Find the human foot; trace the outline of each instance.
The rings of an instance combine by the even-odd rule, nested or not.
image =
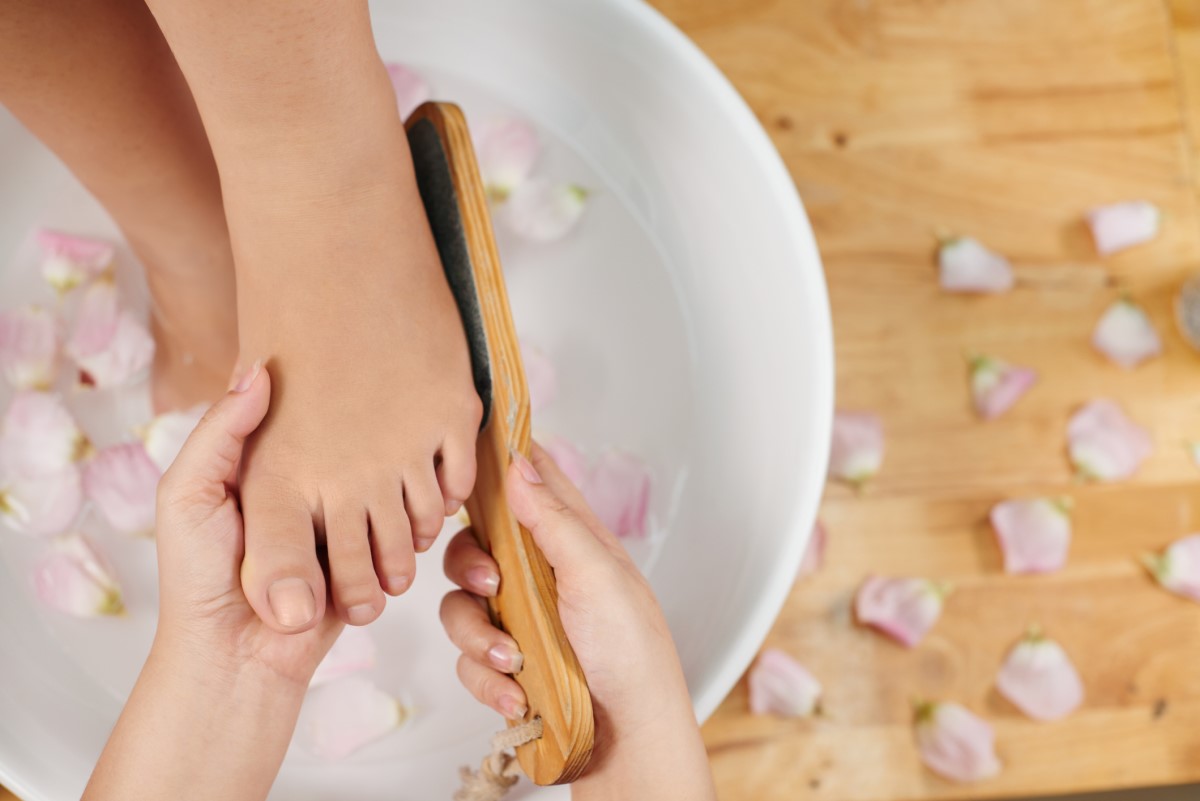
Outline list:
[[[401,595],[415,579],[415,552],[430,548],[447,515],[456,511],[472,490],[475,473],[474,446],[483,409],[473,383],[463,327],[417,193],[402,129],[397,121],[371,183],[302,202],[267,202],[231,191],[228,208],[238,258],[241,364],[266,359],[275,383],[270,415],[253,440],[243,467],[241,497],[247,526],[242,586],[259,615],[285,632],[314,626],[323,613],[326,591],[315,543],[324,540],[328,556],[329,594],[338,616],[354,626],[369,623],[383,611],[386,595]]]

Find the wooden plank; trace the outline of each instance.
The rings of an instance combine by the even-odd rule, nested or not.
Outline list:
[[[1200,223],[1193,166],[1200,116],[1200,3],[1101,0],[874,0],[655,0],[731,77],[775,139],[813,219],[830,286],[837,346],[839,407],[878,410],[889,432],[885,470],[864,495],[831,486],[822,513],[831,535],[825,571],[796,588],[767,643],[800,656],[827,685],[827,716],[809,723],[749,717],[742,683],[704,729],[722,798],[769,801],[800,796],[855,801],[1006,797],[1196,781],[1200,769],[1200,608],[1157,590],[1137,564],[1136,555],[1200,528],[1200,476],[1181,443],[1200,436],[1200,362],[1173,330],[1170,301],[1180,280],[1200,266]],[[1039,622],[1077,658],[1087,689],[1086,707],[1060,724],[1034,724],[996,694],[992,681],[1002,656],[1029,622]],[[994,721],[1005,770],[998,779],[968,787],[949,785],[919,767],[909,725],[911,699],[918,696],[959,700]],[[1104,487],[1075,484],[1064,456],[1065,421],[1076,406],[1097,395],[1114,397],[1154,432],[1156,452],[1132,482]],[[1076,500],[1075,537],[1068,569],[1049,577],[1006,578],[985,517],[996,500],[1021,494],[1068,494]],[[868,571],[935,576],[957,587],[934,634],[909,652],[852,625],[850,606],[854,588]],[[1018,289],[1002,298],[955,298],[938,292],[932,258],[936,233],[970,233],[1011,257],[1018,272]],[[1165,339],[1165,356],[1133,372],[1121,371],[1091,351],[1089,333],[1103,307],[1126,291],[1147,308]],[[980,351],[1037,368],[1043,380],[1008,416],[986,425],[969,408],[964,355]],[[1096,255],[1080,215],[1094,204],[1128,198],[1151,199],[1165,211],[1164,234],[1153,243],[1103,260]]]

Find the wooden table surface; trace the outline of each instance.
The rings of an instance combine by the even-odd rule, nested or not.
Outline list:
[[[770,132],[793,174],[813,221],[831,289],[837,347],[839,405],[881,412],[889,434],[885,470],[863,496],[831,487],[822,510],[831,538],[825,571],[795,588],[768,641],[805,661],[826,684],[826,715],[817,722],[779,721],[747,715],[745,684],[739,685],[704,729],[723,801],[966,799],[1200,781],[1200,608],[1155,589],[1133,557],[1200,527],[1199,473],[1180,444],[1200,435],[1200,361],[1171,328],[1170,297],[1183,276],[1199,268],[1200,0],[653,0],[726,71]],[[1026,720],[991,688],[996,666],[1027,622],[1037,620],[1075,656],[1087,687],[1087,706],[1062,723],[1038,724]],[[995,780],[965,788],[944,783],[919,767],[911,737],[909,703],[913,696],[959,700],[995,722],[1004,772]],[[1154,431],[1158,450],[1132,482],[1102,487],[1074,485],[1063,451],[1065,421],[1075,405],[1102,394],[1116,398]],[[985,519],[991,505],[1005,496],[1037,493],[1071,494],[1076,500],[1075,536],[1068,568],[1047,578],[1006,578]],[[955,583],[943,619],[926,642],[909,652],[851,625],[851,593],[866,571],[931,576]],[[979,300],[939,294],[931,260],[935,230],[974,235],[1014,259],[1020,286],[1010,295]],[[1088,334],[1102,309],[1124,290],[1145,305],[1165,336],[1166,355],[1130,373],[1105,363],[1089,349]],[[968,406],[963,353],[979,351],[1038,368],[1043,380],[1008,416],[986,425],[975,421]],[[1167,215],[1158,241],[1101,261],[1079,219],[1090,205],[1129,198],[1152,199]]]
[[[795,654],[826,684],[826,717],[811,723],[748,716],[744,680],[704,728],[723,801],[884,801],[985,798],[1185,782],[1200,780],[1200,606],[1159,591],[1134,557],[1200,528],[1200,474],[1181,444],[1200,437],[1200,360],[1172,327],[1171,297],[1183,277],[1200,269],[1197,144],[1200,138],[1200,2],[1154,0],[654,0],[731,78],[771,134],[791,170],[812,219],[830,287],[836,340],[838,406],[880,412],[888,434],[883,472],[863,495],[830,486],[821,513],[831,535],[824,572],[796,586],[767,643]],[[1029,722],[993,690],[994,675],[1005,652],[1034,620],[1073,654],[1087,687],[1086,706],[1062,723]],[[1004,771],[998,778],[967,788],[946,783],[920,768],[911,735],[912,697],[957,700],[994,721]],[[1066,419],[1079,404],[1097,396],[1111,396],[1154,432],[1156,452],[1132,482],[1106,486],[1076,485],[1064,454]],[[985,516],[995,501],[1025,494],[1068,494],[1076,500],[1075,536],[1067,569],[1046,577],[1006,577]],[[910,652],[851,623],[852,592],[867,571],[947,579],[957,588],[932,636]],[[971,234],[1013,259],[1019,286],[1009,295],[973,299],[939,293],[933,264],[934,232]],[[1088,344],[1100,311],[1124,291],[1146,306],[1165,339],[1165,355],[1129,373],[1102,360]],[[1037,368],[1043,379],[1007,416],[984,425],[969,410],[964,353],[981,352]],[[1080,214],[1100,202],[1147,198],[1165,210],[1164,232],[1156,242],[1102,260],[1096,255]]]

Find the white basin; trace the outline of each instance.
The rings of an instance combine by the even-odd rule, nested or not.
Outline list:
[[[786,169],[748,108],[710,62],[670,24],[637,0],[397,0],[374,4],[378,43],[385,58],[407,62],[428,76],[438,98],[459,101],[473,120],[512,109],[534,120],[550,142],[540,173],[587,184],[594,198],[579,229],[566,241],[533,247],[500,232],[518,328],[557,362],[561,387],[557,403],[535,421],[535,430],[567,435],[594,453],[611,444],[641,454],[653,468],[652,536],[631,547],[661,599],[679,647],[699,718],[708,717],[749,663],[788,593],[809,534],[824,479],[832,405],[832,344],[826,292],[813,236]],[[110,551],[126,588],[130,612],[126,618],[75,622],[40,609],[32,597],[27,570],[42,544],[0,530],[0,781],[28,801],[77,799],[149,646],[156,615],[152,544],[117,536],[90,520],[83,525]],[[500,719],[471,701],[454,680],[453,652],[436,624],[436,602],[446,588],[437,552],[422,559],[416,588],[373,627],[383,655],[373,678],[417,705],[417,719],[399,732],[338,764],[323,764],[294,746],[272,797],[303,801],[352,797],[358,801],[423,801],[450,797],[458,765],[478,761]],[[56,160],[0,110],[0,268],[0,307],[23,302],[40,291],[29,233],[38,224],[113,236],[113,225]],[[127,426],[146,414],[141,389],[117,397],[71,397],[84,418],[119,415]],[[136,267],[126,258],[122,280],[135,294],[140,288]],[[91,434],[103,444],[121,433],[112,424]],[[538,798],[566,797],[562,790],[546,790]]]

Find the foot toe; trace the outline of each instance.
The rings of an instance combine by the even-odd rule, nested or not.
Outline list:
[[[414,581],[416,568],[412,533],[408,516],[403,503],[402,492],[399,486],[380,487],[374,494],[370,507],[370,536],[375,568],[379,583],[389,595],[397,596],[407,591]]]
[[[405,474],[404,483],[404,501],[412,530],[414,548],[419,553],[429,549],[432,545],[444,524],[445,518],[445,503],[440,492],[433,467],[431,465],[426,470],[415,470]]]
[[[476,458],[475,454],[476,438],[473,432],[471,436],[461,435],[447,436],[440,452],[440,461],[437,467],[436,475],[444,504],[444,512],[447,516],[455,514],[467,499],[473,490],[476,477]]]
[[[332,596],[340,617],[348,624],[359,626],[369,624],[382,613],[386,601],[375,570],[369,534],[368,512],[364,506],[356,502],[332,503],[327,508],[325,523]]]

